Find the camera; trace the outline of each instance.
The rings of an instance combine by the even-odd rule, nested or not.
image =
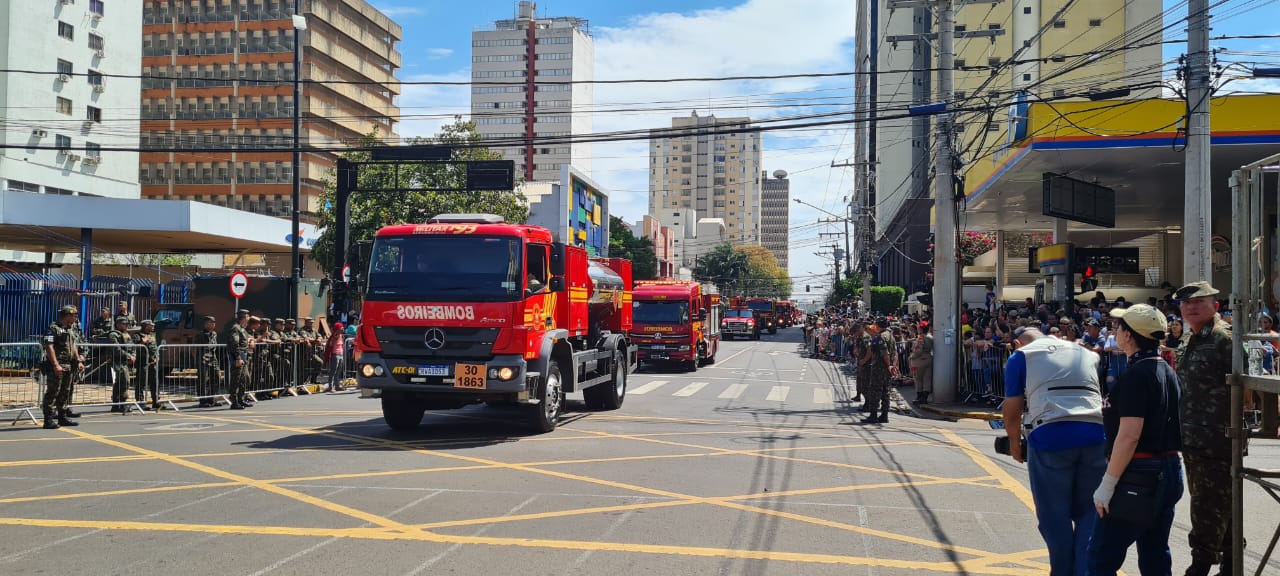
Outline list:
[[[1002,455],[1011,456],[1010,447],[1010,438],[1007,436],[999,436],[994,439],[994,448],[995,452]],[[1026,440],[1024,436],[1022,439],[1022,445],[1026,446]]]

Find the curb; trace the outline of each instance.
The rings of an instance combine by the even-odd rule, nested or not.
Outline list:
[[[973,411],[955,410],[940,408],[930,404],[918,405],[914,405],[915,410],[925,411],[942,416],[960,419],[972,419],[988,421],[992,421],[1003,420],[1003,416],[992,412],[982,411]]]

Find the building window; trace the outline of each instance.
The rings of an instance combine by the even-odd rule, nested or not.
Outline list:
[[[88,83],[94,86],[102,86],[104,81],[102,73],[98,71],[90,70],[87,75]]]
[[[556,53],[540,54],[535,56],[537,60],[572,60],[572,53],[566,52],[558,52]]]
[[[986,123],[986,132],[996,132],[1000,131],[1000,127],[999,123],[994,122]]]
[[[962,59],[954,59],[954,67],[957,69],[962,69],[966,67],[966,60]]]
[[[967,31],[967,26],[965,25],[955,25],[954,30],[954,32],[958,33]]]
[[[1066,93],[1065,89],[1053,89],[1053,97],[1058,98],[1066,98]]]
[[[1049,59],[1053,62],[1057,63],[1061,63],[1066,61],[1066,57],[1062,55],[1054,55]]]
[[[1027,14],[1028,15],[1032,14],[1032,8],[1029,6],[1027,6],[1023,8],[1023,14]]]
[[[102,36],[93,33],[89,33],[88,38],[88,45],[91,50],[103,50],[105,46],[104,39]]]
[[[1002,28],[1002,24],[996,23],[991,23],[993,24],[988,24],[988,30],[1001,30]]]
[[[1026,81],[1031,81],[1032,79],[1032,75],[1030,74],[1023,74],[1023,80]]]
[[[66,98],[58,97],[57,100],[57,112],[61,114],[68,115],[72,115],[72,108],[73,104],[71,100]]]
[[[86,106],[86,120],[100,123],[102,120],[102,109],[92,106]]]
[[[967,95],[966,91],[961,90],[959,91],[954,91],[954,95],[955,99],[960,100],[961,100],[965,99]]]
[[[1053,22],[1053,28],[1057,28],[1059,29],[1066,28],[1066,24],[1065,20],[1057,20]]]
[[[40,193],[40,186],[36,184],[10,179],[7,181],[7,189],[13,191]]]
[[[58,34],[63,38],[70,40],[74,40],[74,26],[60,21],[58,23]]]
[[[1102,19],[1090,19],[1089,22],[1089,26],[1092,27],[1098,27],[1102,26]]]
[[[71,137],[59,134],[55,137],[55,145],[58,150],[63,151],[70,149],[71,145]]]
[[[95,15],[102,16],[104,15],[104,0],[89,0],[90,12]]]
[[[572,73],[572,69],[546,69],[544,70],[536,70],[534,75],[543,76],[570,76]]]
[[[59,74],[63,74],[70,75],[73,73],[73,64],[69,61],[58,59],[57,62],[57,70]]]
[[[988,67],[999,67],[1001,63],[1000,58],[996,57],[988,57]]]
[[[85,146],[86,152],[86,157],[97,158],[101,158],[101,145],[96,143],[90,142],[86,142]]]

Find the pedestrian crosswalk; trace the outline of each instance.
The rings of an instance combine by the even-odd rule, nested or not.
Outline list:
[[[815,405],[832,406],[838,401],[852,396],[852,387],[844,388],[833,386],[799,386],[757,383],[753,384],[745,383],[719,384],[703,381],[697,381],[686,383],[675,383],[665,380],[654,380],[637,386],[628,390],[626,394],[634,396],[661,396],[681,398],[695,397],[708,399],[799,403],[810,402]]]

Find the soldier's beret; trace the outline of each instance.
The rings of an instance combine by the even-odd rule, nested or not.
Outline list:
[[[216,318],[213,316],[207,315],[203,317],[203,321],[206,322],[216,322]]]
[[[273,324],[278,323],[283,323],[286,321],[282,318],[274,318],[272,322]]]
[[[77,314],[78,310],[75,306],[71,305],[65,305],[59,309],[61,314]]]
[[[241,317],[250,316],[250,311],[246,309],[241,309],[236,312],[237,317]]]
[[[1201,297],[1212,296],[1221,293],[1207,281],[1197,281],[1186,285],[1175,292],[1174,297],[1179,300],[1184,300]]]
[[[286,324],[296,324],[296,320],[292,318],[289,318],[285,320]]]
[[[313,321],[315,320],[311,317],[305,317],[301,319],[304,321]]]

